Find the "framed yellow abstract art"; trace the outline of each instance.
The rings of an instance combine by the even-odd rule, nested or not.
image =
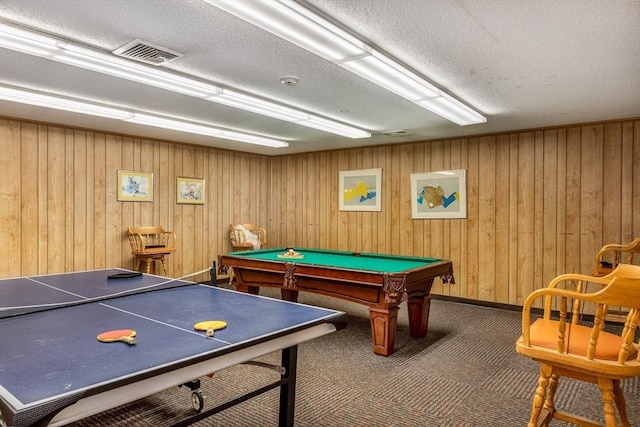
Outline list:
[[[343,211],[381,211],[381,173],[382,169],[370,169],[343,171],[339,171],[339,209]]]

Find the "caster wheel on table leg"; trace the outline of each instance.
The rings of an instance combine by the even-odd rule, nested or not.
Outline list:
[[[198,414],[202,411],[204,404],[204,400],[201,391],[197,390],[199,391],[193,391],[191,397],[192,405],[194,409]]]

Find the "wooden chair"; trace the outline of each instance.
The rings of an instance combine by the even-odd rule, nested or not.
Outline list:
[[[640,376],[640,359],[639,342],[634,342],[640,319],[640,266],[621,264],[608,275],[600,277],[576,274],[565,274],[554,279],[547,288],[536,290],[525,300],[522,315],[522,335],[516,344],[516,351],[541,363],[538,384],[533,401],[531,417],[527,427],[546,426],[554,418],[583,426],[598,426],[602,425],[584,417],[554,408],[554,397],[561,376],[598,384],[604,405],[605,427],[617,427],[616,406],[622,426],[629,427],[624,396],[620,384],[621,380]],[[606,331],[604,320],[609,305],[627,307],[628,313],[624,325],[612,325],[618,332]],[[544,305],[543,317],[531,322],[531,307],[542,298]],[[584,321],[585,307],[593,316],[593,325]],[[598,288],[593,292],[586,291],[587,283],[596,284]]]
[[[603,276],[608,274],[616,268],[618,264],[622,263],[640,265],[640,237],[638,237],[629,244],[610,244],[604,245],[596,255],[594,269],[593,267],[592,275],[597,276]]]
[[[640,236],[628,244],[608,244],[603,246],[597,254],[595,258],[595,263],[592,271],[592,275],[598,277],[607,275],[621,263],[640,265]],[[627,312],[619,307],[609,307],[606,319],[607,321],[624,322]]]
[[[246,224],[230,224],[229,229],[229,238],[233,251],[242,251],[259,249],[265,247],[267,243],[267,233],[265,229],[260,227],[257,227],[253,224],[250,223]],[[229,275],[229,283],[233,283],[234,278],[233,268]]]
[[[233,251],[239,251],[259,249],[266,246],[267,242],[267,231],[263,228],[257,227],[253,224],[230,224],[229,229],[229,238]]]
[[[145,262],[145,273],[155,273],[155,261],[161,261],[165,277],[168,275],[166,265],[165,257],[171,253],[176,251],[176,236],[174,232],[164,230],[162,226],[136,226],[132,227],[128,227],[128,236],[135,262],[135,270],[139,271],[141,264]]]

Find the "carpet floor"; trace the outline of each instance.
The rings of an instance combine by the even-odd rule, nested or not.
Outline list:
[[[396,352],[387,358],[372,353],[369,317],[366,307],[327,297],[301,293],[299,302],[345,311],[348,315],[348,328],[299,345],[295,421],[297,427],[389,426],[478,427],[503,427],[526,426],[538,377],[538,364],[515,353],[514,344],[521,332],[519,312],[438,300],[432,301],[428,335],[418,340],[409,336],[406,305],[401,305],[396,342]],[[177,387],[93,416],[72,425],[77,427],[100,426],[165,426],[194,414],[188,388]],[[274,371],[254,366],[239,365],[200,379],[206,409],[276,380],[279,375]],[[199,422],[195,426],[246,427],[277,426],[278,390],[271,391]],[[602,421],[602,405],[597,386],[568,379],[561,379],[556,398],[557,407]],[[623,382],[628,414],[632,425],[640,427],[640,377]],[[260,360],[278,365],[280,352],[264,356]],[[551,427],[562,427],[570,425],[553,419]],[[275,290],[263,289],[261,294],[277,297]]]

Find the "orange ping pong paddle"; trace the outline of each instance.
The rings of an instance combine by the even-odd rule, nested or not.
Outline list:
[[[122,341],[128,344],[133,345],[137,343],[136,334],[135,330],[129,329],[124,329],[120,330],[114,330],[101,333],[97,337],[98,341],[105,342],[111,342]]]
[[[223,329],[227,326],[227,322],[219,320],[211,320],[199,322],[194,325],[194,329],[200,331],[206,331],[206,336],[213,337],[215,330]]]

